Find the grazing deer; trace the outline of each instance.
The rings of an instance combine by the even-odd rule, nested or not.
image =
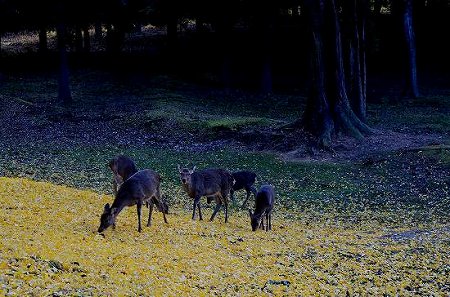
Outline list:
[[[149,208],[149,216],[147,226],[151,226],[151,218],[154,204],[161,210],[165,223],[168,223],[165,214],[163,203],[160,192],[160,186],[161,178],[159,174],[150,169],[146,169],[137,172],[126,180],[124,182],[120,187],[111,206],[107,203],[104,207],[104,211],[101,217],[98,232],[102,232],[112,225],[115,229],[115,222],[118,215],[125,207],[137,205],[138,223],[138,231],[142,232],[141,223],[141,209],[144,202]]]
[[[242,206],[244,208],[250,196],[250,193],[253,193],[256,198],[256,196],[257,192],[254,186],[253,186],[256,180],[256,175],[254,172],[248,171],[238,171],[232,173],[235,182],[230,192],[231,199],[234,200],[234,192],[243,189],[247,190],[246,191],[246,198],[243,203]]]
[[[259,225],[264,230],[264,214],[266,217],[266,224],[265,229],[266,231],[271,230],[271,215],[273,208],[274,204],[275,194],[274,187],[271,185],[263,185],[259,190],[256,195],[255,204],[255,210],[253,213],[249,208],[249,212],[251,220],[252,231],[256,231]]]
[[[234,181],[233,177],[228,171],[221,169],[207,169],[199,171],[195,171],[196,167],[195,166],[191,169],[186,168],[182,168],[178,164],[178,169],[183,187],[189,197],[194,199],[192,219],[195,219],[196,208],[198,208],[199,220],[202,220],[202,217],[200,203],[200,198],[203,196],[207,196],[214,197],[216,202],[216,206],[209,221],[212,221],[223,204],[225,207],[225,222],[228,222],[228,196],[233,185]]]
[[[138,171],[137,167],[132,159],[126,156],[122,155],[118,155],[111,160],[108,164],[109,167],[113,173],[113,180],[112,184],[113,190],[114,195],[117,195],[117,191],[121,184]]]

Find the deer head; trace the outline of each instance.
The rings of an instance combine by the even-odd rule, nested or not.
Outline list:
[[[197,168],[194,165],[192,169],[185,168],[181,168],[180,164],[179,166],[178,164],[178,170],[180,175],[180,179],[181,181],[184,185],[190,185],[191,183],[191,176],[195,170]]]
[[[99,234],[101,232],[102,232],[112,225],[115,225],[115,223],[117,212],[117,208],[111,208],[108,202],[104,207],[104,211],[100,219],[100,225],[98,229]]]
[[[249,214],[251,221],[251,223],[252,231],[256,231],[260,225],[261,224],[261,220],[262,216],[260,215],[254,214],[249,208]]]

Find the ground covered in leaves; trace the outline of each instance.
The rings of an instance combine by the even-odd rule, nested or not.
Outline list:
[[[383,99],[368,105],[369,124],[380,132],[359,142],[342,136],[334,140],[333,151],[310,150],[311,139],[301,131],[288,130],[285,126],[301,116],[306,100],[301,94],[262,96],[239,91],[226,93],[202,86],[188,84],[166,76],[117,76],[97,71],[82,70],[72,75],[73,105],[64,106],[56,102],[56,78],[50,74],[4,74],[0,87],[0,255],[0,292],[12,296],[37,295],[71,296],[162,295],[261,295],[292,296],[325,295],[450,296],[450,149],[450,95],[448,91],[433,93],[417,100],[397,102]],[[197,168],[222,167],[230,170],[249,169],[258,174],[257,187],[265,183],[274,184],[277,194],[272,232],[251,232],[246,210],[238,208],[244,193],[238,193],[238,201],[231,206],[230,222],[224,225],[221,213],[214,222],[190,220],[192,201],[181,191],[176,164],[196,164]],[[119,152],[132,156],[139,168],[151,168],[163,175],[162,190],[168,199],[170,208],[169,224],[165,226],[159,213],[154,214],[154,224],[138,234],[135,209],[127,209],[120,215],[116,231],[108,230],[103,236],[96,233],[103,205],[111,200],[111,173],[105,164]],[[212,209],[206,208],[204,217],[208,217]]]
[[[399,221],[403,214],[390,212],[378,213],[374,217],[384,216],[391,219],[383,223],[375,219],[369,210],[355,225],[341,219],[335,211],[313,217],[279,207],[274,214],[272,232],[251,232],[246,211],[234,207],[228,224],[223,223],[223,216],[219,215],[214,222],[191,220],[188,212],[177,209],[168,216],[169,224],[164,224],[160,213],[155,213],[152,227],[146,227],[142,233],[137,232],[135,209],[126,209],[119,216],[116,230],[107,230],[103,236],[97,233],[99,211],[105,202],[111,201],[112,197],[85,190],[81,190],[18,178],[0,178],[1,191],[0,196],[0,237],[0,293],[13,296],[33,295],[38,296],[103,296],[134,295],[156,296],[263,295],[289,296],[330,295],[449,296],[450,246],[449,226],[432,221],[413,229],[407,228],[407,223]]]

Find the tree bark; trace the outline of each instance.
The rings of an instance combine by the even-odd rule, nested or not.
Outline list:
[[[349,57],[349,89],[349,97],[352,109],[361,121],[366,122],[366,73],[365,52],[365,48],[364,44],[365,40],[365,0],[346,0],[344,10],[348,10],[346,13],[349,23]]]
[[[340,25],[334,0],[305,0],[305,8],[311,31],[312,39],[311,58],[312,74],[311,91],[307,103],[302,122],[305,129],[318,137],[318,145],[324,147],[331,147],[331,137],[333,133],[344,133],[352,136],[358,139],[362,139],[365,134],[369,134],[373,132],[353,111],[347,95],[345,79]]]
[[[413,26],[413,13],[412,0],[404,0],[403,19],[403,24],[408,56],[408,69],[406,79],[406,83],[404,93],[405,94],[415,98],[419,97],[419,92],[417,76],[416,50],[415,36]]]
[[[97,23],[96,21],[94,27],[95,33],[95,37],[98,41],[99,40],[102,38],[102,26],[101,22],[97,21]]]
[[[334,92],[328,96],[334,104],[331,105],[334,107],[333,114],[337,132],[343,132],[359,139],[363,139],[363,134],[368,134],[372,132],[370,128],[365,124],[361,120],[354,112],[351,107],[346,91],[342,47],[341,34],[339,20],[335,3],[335,0],[329,0],[329,18],[332,22],[330,26],[333,32],[332,36],[334,36],[333,40],[331,44],[334,48],[333,52],[329,54],[334,57],[333,58],[334,65],[331,65],[331,70],[328,75],[334,75],[334,82],[330,82],[332,86],[331,91]]]
[[[45,26],[40,26],[39,31],[39,52],[44,53],[48,51],[47,31]]]
[[[67,53],[66,46],[66,27],[63,21],[59,21],[56,27],[57,31],[57,40],[59,56],[59,64],[58,87],[58,99],[65,104],[69,104],[72,102],[72,98],[69,83],[69,70]]]
[[[331,116],[330,108],[325,90],[325,76],[324,53],[323,33],[324,27],[324,0],[305,0],[305,8],[308,19],[311,40],[310,57],[311,76],[310,91],[307,101],[306,108],[301,121],[302,126],[308,131],[317,136],[318,140],[318,145],[322,147],[331,147],[331,137],[334,130],[334,123]]]

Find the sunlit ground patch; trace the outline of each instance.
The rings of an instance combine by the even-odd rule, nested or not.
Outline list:
[[[102,236],[96,232],[104,203],[112,201],[112,197],[92,192],[23,179],[0,178],[0,293],[15,296],[82,295],[109,296],[132,295],[159,296],[210,296],[216,294],[222,296],[257,296],[266,295],[285,296],[334,295],[340,296],[351,295],[389,296],[402,295],[448,296],[450,292],[450,239],[448,226],[431,225],[421,227],[428,231],[404,233],[409,226],[400,226],[395,229],[390,229],[369,217],[354,223],[340,223],[332,213],[329,220],[309,220],[306,213],[295,213],[287,219],[288,209],[277,209],[273,216],[273,231],[251,232],[247,211],[233,207],[227,225],[223,221],[223,213],[219,214],[213,222],[208,221],[211,209],[204,208],[205,221],[192,221],[190,211],[174,208],[168,216],[169,224],[165,224],[160,213],[154,213],[152,227],[144,227],[142,234],[137,232],[136,207],[128,208],[119,214],[116,230],[108,229]],[[145,208],[144,223],[148,213]]]

